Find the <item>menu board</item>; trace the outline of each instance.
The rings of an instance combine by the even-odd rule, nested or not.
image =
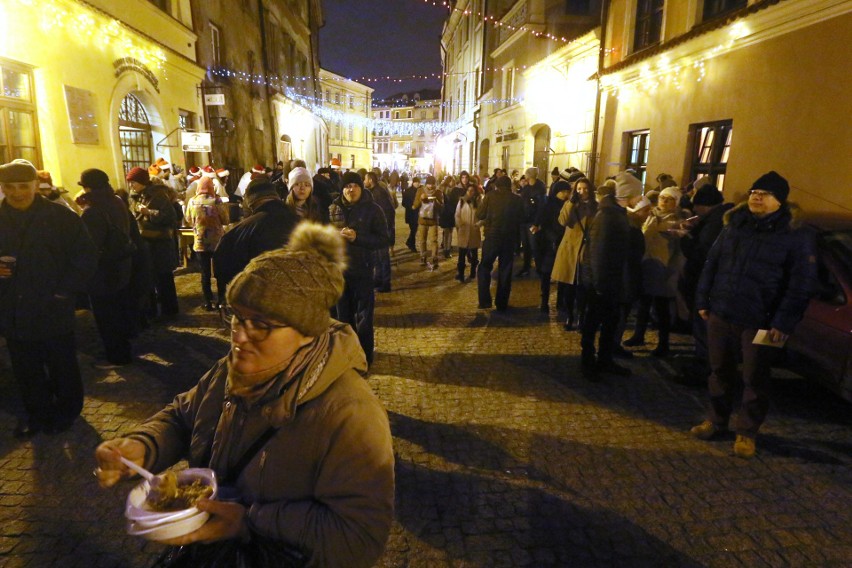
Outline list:
[[[78,144],[99,144],[99,136],[96,112],[95,94],[87,90],[64,85],[65,97],[73,143]]]

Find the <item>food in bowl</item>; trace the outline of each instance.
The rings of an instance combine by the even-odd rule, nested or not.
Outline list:
[[[160,477],[159,482],[148,500],[148,504],[151,510],[161,512],[175,511],[193,507],[200,499],[212,497],[214,488],[197,478],[188,483],[179,482],[178,477],[174,472],[168,471]]]

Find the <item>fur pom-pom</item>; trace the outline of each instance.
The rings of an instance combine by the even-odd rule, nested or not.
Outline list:
[[[345,271],[347,264],[347,259],[345,242],[338,229],[332,226],[327,226],[307,221],[303,221],[297,225],[290,237],[287,247],[291,252],[312,252],[317,253],[338,266],[341,272]]]

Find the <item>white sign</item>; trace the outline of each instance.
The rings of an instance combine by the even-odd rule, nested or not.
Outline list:
[[[207,132],[191,132],[181,131],[181,140],[182,150],[185,152],[211,152],[212,146],[211,133]]]
[[[204,95],[204,99],[205,105],[210,106],[221,106],[225,105],[225,94],[208,94]]]

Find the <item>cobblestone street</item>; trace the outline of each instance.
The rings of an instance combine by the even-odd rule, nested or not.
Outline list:
[[[476,284],[455,282],[455,259],[428,273],[412,254],[397,246],[393,293],[377,295],[376,324],[377,357],[367,380],[389,410],[397,462],[397,520],[379,567],[601,566],[848,566],[852,558],[852,410],[848,404],[794,375],[774,380],[775,401],[758,443],[758,457],[748,462],[732,457],[732,439],[710,443],[694,440],[685,432],[703,416],[704,389],[675,384],[671,364],[647,356],[651,346],[626,363],[634,373],[631,378],[608,378],[594,385],[579,374],[579,333],[564,331],[554,311],[547,317],[538,311],[538,281],[532,277],[515,281],[508,313],[476,310]],[[194,383],[228,347],[217,317],[202,311],[198,273],[186,272],[177,277],[183,315],[174,323],[145,331],[134,346],[139,359],[132,367],[115,372],[96,371],[89,365],[101,348],[89,314],[81,312],[78,338],[87,397],[83,416],[68,433],[20,442],[11,437],[19,402],[7,364],[0,372],[0,566],[144,567],[150,565],[162,546],[124,535],[123,506],[130,482],[104,492],[92,478],[93,450],[100,440],[120,435]],[[675,335],[674,351],[686,353],[688,337]],[[399,222],[398,241],[405,239]]]

